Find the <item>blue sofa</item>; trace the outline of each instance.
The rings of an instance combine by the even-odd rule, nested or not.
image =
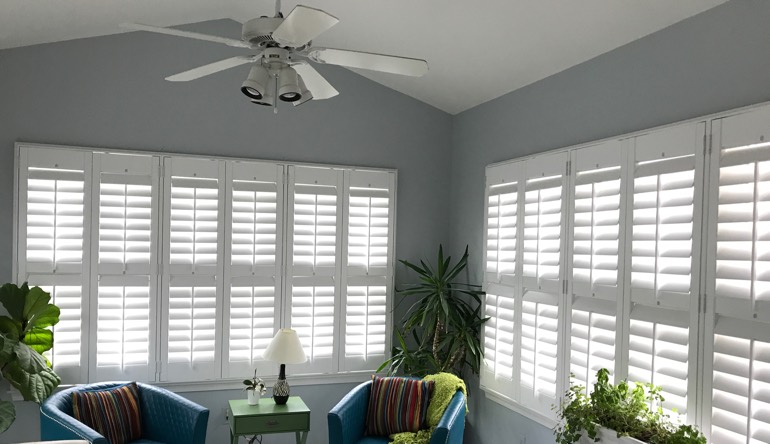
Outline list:
[[[168,444],[205,444],[207,425],[209,413],[207,409],[165,389],[146,384],[138,383],[142,421],[142,439],[133,442],[139,444],[163,443]],[[69,388],[51,396],[40,406],[40,417],[41,439],[45,441],[82,439],[94,444],[110,444],[107,439],[92,429],[76,420],[72,415],[72,392],[103,390],[126,384],[125,382],[110,382]]]
[[[365,421],[372,381],[368,381],[359,385],[346,395],[328,414],[329,444],[383,444],[389,442],[388,437],[365,436]],[[436,429],[431,437],[430,444],[461,444],[463,440],[466,408],[466,402],[464,394],[458,391],[453,397]]]

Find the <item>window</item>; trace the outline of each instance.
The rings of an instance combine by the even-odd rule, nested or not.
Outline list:
[[[388,324],[392,296],[395,206],[395,172],[352,168],[289,165],[267,162],[80,149],[19,144],[18,149],[18,206],[16,274],[19,280],[46,288],[62,311],[60,323],[55,327],[55,345],[48,357],[67,384],[112,379],[183,382],[241,378],[262,361],[261,355],[279,327],[297,328],[310,361],[291,370],[296,374],[319,374],[346,371],[371,371],[384,361],[389,350]]]
[[[490,318],[484,329],[485,356],[480,383],[490,397],[551,427],[556,417],[550,409],[570,380],[590,388],[598,368],[608,368],[615,378],[651,383],[662,387],[665,413],[699,426],[713,442],[735,444],[770,443],[770,244],[770,105],[611,140],[487,167],[484,245],[485,314]],[[566,176],[559,176],[561,156],[569,156]],[[550,164],[552,171],[540,170]]]

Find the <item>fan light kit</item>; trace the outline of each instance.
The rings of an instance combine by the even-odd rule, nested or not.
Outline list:
[[[335,17],[321,10],[298,4],[287,17],[282,17],[280,0],[276,0],[275,16],[254,18],[243,23],[241,40],[166,28],[130,23],[120,26],[129,29],[153,32],[225,44],[229,46],[254,50],[255,54],[229,58],[167,77],[168,81],[180,82],[189,81],[242,65],[253,64],[248,76],[241,86],[242,93],[253,103],[272,107],[277,114],[278,100],[298,106],[312,100],[322,100],[336,96],[339,92],[315,70],[309,62],[337,65],[416,77],[424,75],[429,69],[426,60],[355,51],[312,46],[312,40],[340,21]]]

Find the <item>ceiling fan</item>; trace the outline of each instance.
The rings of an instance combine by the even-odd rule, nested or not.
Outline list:
[[[308,61],[417,77],[424,75],[429,68],[425,60],[364,52],[311,46],[312,40],[340,21],[335,17],[319,9],[297,5],[285,19],[280,11],[281,0],[276,0],[274,17],[261,17],[248,20],[243,23],[241,40],[174,29],[131,23],[121,24],[122,28],[153,32],[226,44],[228,46],[253,50],[255,54],[233,57],[202,66],[167,77],[166,80],[177,82],[189,81],[242,65],[253,64],[247,79],[243,82],[241,90],[253,103],[273,107],[277,111],[277,100],[289,102],[296,106],[311,100],[327,99],[337,95],[338,91],[315,70]]]

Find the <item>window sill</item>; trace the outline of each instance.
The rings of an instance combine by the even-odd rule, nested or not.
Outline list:
[[[550,429],[554,429],[559,422],[519,403],[500,393],[482,386],[481,389],[485,392],[487,399],[488,399],[519,414],[528,418]]]

